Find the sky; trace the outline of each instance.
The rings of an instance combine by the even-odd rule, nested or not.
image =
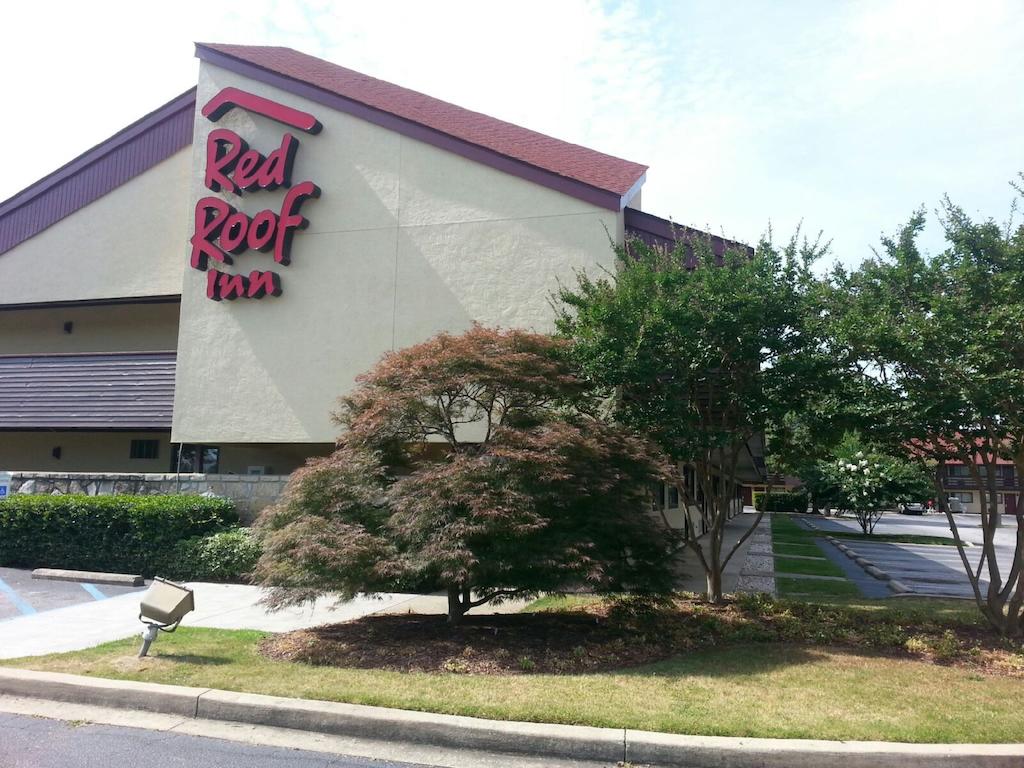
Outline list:
[[[283,45],[547,134],[650,166],[641,199],[644,211],[753,244],[770,228],[780,241],[797,231],[832,241],[832,258],[852,267],[869,256],[883,233],[892,233],[922,205],[932,221],[922,241],[927,251],[943,246],[934,211],[945,194],[976,217],[1006,221],[1013,196],[1009,183],[1024,166],[1024,0],[858,2],[778,0],[597,2],[590,0],[432,2],[287,2],[280,0],[178,0],[169,3],[39,0],[6,5],[0,39],[6,119],[0,123],[0,201],[6,198],[195,84],[198,70],[193,41]]]

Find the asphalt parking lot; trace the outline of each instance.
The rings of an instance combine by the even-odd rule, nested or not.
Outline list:
[[[967,598],[974,596],[957,548],[952,546],[883,542],[857,541],[847,543],[879,568],[905,584],[915,593],[925,595]],[[906,516],[893,513],[884,515],[876,527],[875,534],[908,534],[952,537],[949,525],[944,515]],[[975,569],[981,557],[982,532],[978,515],[955,515],[956,525],[964,540],[974,545],[965,549],[969,561]],[[996,533],[995,549],[1001,573],[1005,574],[1009,569],[1013,554],[1017,529],[1014,517],[1004,516],[1003,525]],[[817,518],[813,520],[821,531],[861,533],[858,525],[853,518]],[[982,590],[988,586],[983,572]]]
[[[0,568],[0,622],[11,619],[83,603],[98,601],[132,592],[142,592],[147,587],[125,587],[33,579],[29,570]]]

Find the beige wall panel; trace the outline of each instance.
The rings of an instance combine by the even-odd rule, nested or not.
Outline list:
[[[180,290],[182,269],[181,254],[189,218],[189,178],[192,149],[186,148],[0,256],[0,304],[44,302],[177,294]]]
[[[301,207],[311,226],[294,237],[291,266],[278,267],[266,253],[242,253],[226,271],[274,270],[282,277],[283,295],[260,300],[210,301],[205,297],[206,273],[184,268],[174,424],[174,441],[214,443],[333,442],[339,429],[329,419],[339,397],[388,350],[423,340],[441,330],[461,331],[474,322],[548,330],[553,324],[548,298],[559,277],[570,280],[573,269],[613,265],[608,233],[621,240],[622,216],[475,163],[204,63],[201,67],[197,104],[203,105],[224,86],[235,86],[315,114],[325,127],[319,136],[298,135],[300,142],[292,182],[312,180],[324,190],[321,199],[308,201]],[[216,125],[234,129],[265,155],[279,145],[284,126],[235,109]],[[214,124],[199,117],[189,207],[204,195],[205,137]],[[278,211],[283,192],[248,192],[243,199],[222,192],[232,205],[252,214],[267,207]]]
[[[539,218],[558,218],[575,215],[590,216],[599,211],[607,213],[610,222],[615,222],[615,215],[578,199],[503,173],[492,168],[421,142],[402,138],[400,159],[401,177],[401,218],[403,226],[495,221],[528,220]]]
[[[474,320],[488,326],[519,327],[541,332],[553,331],[554,315],[548,300],[560,281],[571,284],[576,270],[596,270],[604,254],[612,255],[605,226],[614,227],[614,215],[592,212],[581,215],[440,225],[403,227],[399,238],[398,289],[396,300],[396,343],[399,348],[420,341],[441,330],[464,330]]]
[[[177,344],[179,305],[175,303],[126,305],[53,309],[31,309],[0,311],[0,355],[142,351],[174,351]],[[65,322],[73,322],[71,334],[64,331]]]
[[[170,462],[169,435],[165,432],[0,432],[0,471],[97,472],[167,472]],[[133,439],[160,439],[159,457],[150,460],[130,459],[130,444]],[[55,447],[61,447],[61,459],[53,459],[52,452]]]
[[[372,366],[392,343],[394,255],[387,259],[372,258],[385,249],[393,254],[394,230],[295,236],[293,265],[281,269],[285,293],[276,298],[214,302],[205,297],[205,274],[187,269],[182,308],[182,324],[177,364],[174,416],[174,440],[181,442],[332,442],[338,431],[329,419],[339,396],[351,387],[354,376]]]
[[[252,444],[221,444],[220,449],[220,461],[219,470],[220,474],[246,474],[250,466],[270,467],[268,474],[288,474],[303,466],[310,457],[328,455],[334,450],[334,444],[307,444],[294,445]]]

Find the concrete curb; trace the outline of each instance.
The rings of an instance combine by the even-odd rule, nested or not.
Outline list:
[[[0,694],[86,704],[115,708],[141,710],[196,718],[199,697],[210,689],[85,677],[61,673],[38,672],[4,667],[0,672]]]
[[[965,744],[948,745],[689,736],[608,728],[502,721],[207,689],[113,680],[17,669],[0,669],[0,695],[96,705],[105,707],[156,712],[217,721],[270,726],[360,738],[554,759],[593,760],[615,765],[621,761],[668,767],[700,766],[710,768],[810,768],[841,760],[845,768],[1017,768],[1024,764],[1024,744],[989,745]]]
[[[144,585],[145,581],[141,575],[83,571],[62,569],[39,568],[32,571],[32,579],[52,580],[135,587]]]
[[[682,736],[626,730],[626,762],[631,763],[664,766],[698,766],[706,768],[817,768],[836,763],[848,768],[963,768],[970,766],[985,768],[1020,768],[1024,745],[923,745],[881,742],[839,742],[833,741]]]
[[[347,704],[212,690],[198,696],[198,717],[203,718],[327,733],[345,736],[424,744],[450,748],[605,761],[614,763],[622,760],[625,747],[623,730],[503,721]]]
[[[895,579],[887,572],[879,568],[871,561],[858,553],[847,545],[830,535],[825,535],[825,539],[860,566],[868,575],[885,582],[895,595],[910,595],[915,594],[912,588],[902,582]]]

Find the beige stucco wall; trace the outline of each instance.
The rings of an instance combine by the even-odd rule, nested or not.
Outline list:
[[[137,472],[166,472],[169,466],[170,456],[169,435],[165,432],[0,432],[0,471],[28,470],[58,472],[87,472],[104,471]],[[159,439],[160,443],[158,458],[149,460],[130,459],[130,444],[133,439]],[[61,459],[52,458],[52,452],[55,447],[61,447]]]
[[[0,311],[0,355],[145,351],[174,351],[177,344],[179,305],[175,303],[119,305],[108,306],[22,309]],[[65,322],[72,322],[72,333],[64,332]]]
[[[317,137],[301,134],[293,181],[312,180],[322,188],[322,199],[307,201],[301,211],[311,222],[309,229],[295,236],[290,267],[277,267],[269,255],[248,252],[235,257],[237,272],[274,268],[283,281],[283,296],[218,303],[205,298],[206,273],[184,268],[173,438],[179,442],[332,442],[338,432],[328,416],[342,393],[387,350],[423,340],[441,330],[462,331],[476,322],[549,331],[554,319],[547,299],[559,280],[572,280],[574,270],[613,266],[609,237],[622,240],[622,216],[478,164],[204,63],[201,67],[197,103],[200,107],[222,88],[233,85],[315,114],[325,127]],[[265,154],[278,147],[284,126],[236,109],[215,125],[231,128]],[[215,124],[197,115],[189,210],[208,192],[203,185],[206,135]],[[250,215],[265,208],[279,210],[283,191],[224,197]],[[186,264],[186,248],[178,256]]]
[[[329,455],[334,448],[334,444],[310,444],[220,444],[220,473],[244,475],[252,465],[268,468],[268,474],[287,475],[304,465],[309,457]]]
[[[172,470],[172,448],[169,434],[165,432],[140,432],[28,431],[24,432],[0,432],[0,471],[165,473]],[[221,444],[219,473],[245,475],[250,466],[268,467],[271,474],[287,475],[303,465],[309,457],[330,454],[334,444],[267,445],[251,444]],[[160,445],[158,458],[150,460],[129,459],[132,439],[159,439]],[[61,459],[52,458],[52,450],[60,446]]]
[[[0,256],[0,304],[64,301],[177,294],[180,290],[182,266],[181,256],[189,215],[189,178],[192,149],[186,148]]]

